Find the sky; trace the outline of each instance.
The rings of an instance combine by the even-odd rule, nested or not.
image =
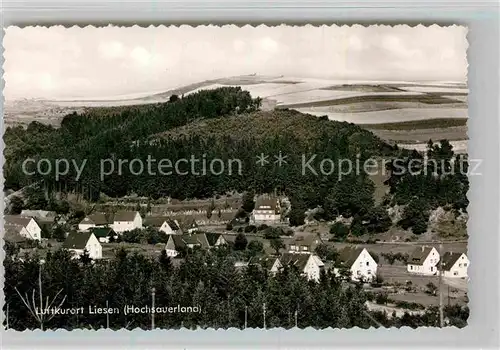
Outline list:
[[[230,25],[221,27],[215,26],[146,27],[77,27],[65,28],[61,26],[45,27],[7,27],[4,39],[4,72],[5,86],[4,95],[7,100],[23,98],[91,98],[163,91],[203,80],[250,74],[332,79],[411,81],[449,81],[466,82],[467,68],[466,51],[467,47],[466,28],[459,26],[441,27],[434,25],[429,27],[389,26],[311,26],[239,27]]]

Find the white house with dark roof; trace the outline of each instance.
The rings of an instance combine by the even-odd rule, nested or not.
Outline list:
[[[113,224],[113,215],[104,213],[95,213],[87,215],[79,224],[77,229],[80,231],[87,231],[92,228],[108,227]]]
[[[192,215],[180,219],[180,221],[175,221],[178,223],[183,234],[190,234],[195,232],[199,230],[199,226],[197,221]]]
[[[182,250],[189,249],[193,249],[197,247],[204,249],[209,249],[210,245],[205,234],[203,233],[193,233],[195,234],[170,235],[165,246],[165,249],[167,256],[174,257],[178,255]]]
[[[88,252],[90,258],[94,259],[98,259],[102,258],[102,247],[99,241],[96,237],[92,232],[71,232],[67,237],[63,244],[63,248],[68,250],[74,253],[74,257],[76,258],[83,254],[85,250]]]
[[[470,262],[466,254],[458,252],[447,252],[443,254],[442,261],[442,265],[443,277],[454,278],[464,278],[468,277],[467,270]]]
[[[181,234],[180,224],[175,220],[168,217],[146,217],[143,221],[143,225],[147,227],[153,227],[164,233],[169,234]]]
[[[255,206],[251,216],[251,219],[254,223],[267,224],[279,223],[281,219],[280,206],[279,200],[276,197],[262,196],[257,199]]]
[[[313,254],[306,254],[284,253],[279,259],[282,266],[286,266],[290,267],[295,268],[299,271],[301,275],[305,276],[308,280],[319,281],[321,272],[324,268],[324,264],[319,257]]]
[[[436,275],[438,272],[438,264],[440,257],[439,253],[434,247],[420,246],[422,247],[417,247],[409,258],[407,262],[407,270],[409,273],[423,275]]]
[[[346,247],[341,250],[335,263],[334,273],[338,275],[341,269],[347,269],[350,273],[351,280],[356,281],[372,281],[377,275],[378,264],[366,249],[367,248],[350,247]]]
[[[275,257],[268,256],[265,256],[261,257],[252,257],[247,265],[251,265],[258,266],[266,270],[270,273],[274,275],[280,271],[283,267],[283,266],[279,258]]]
[[[294,253],[311,254],[319,243],[319,239],[314,235],[310,235],[306,236],[298,236],[289,244],[288,249],[288,253]]]
[[[112,229],[117,233],[122,233],[126,231],[130,231],[136,229],[141,229],[143,228],[141,215],[136,211],[119,211],[114,214]]]
[[[25,230],[19,229],[19,233],[23,235],[27,235],[26,238],[41,241],[41,229],[34,218],[30,217],[26,217],[18,215],[4,215],[5,225],[10,227],[17,226],[24,228]]]

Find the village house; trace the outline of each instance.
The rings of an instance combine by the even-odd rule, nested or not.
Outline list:
[[[111,214],[101,213],[95,213],[87,215],[78,225],[78,230],[83,232],[95,227],[108,227],[112,225],[113,223],[113,217]]]
[[[260,224],[274,224],[279,223],[281,219],[280,206],[279,200],[275,197],[262,196],[257,199],[254,210],[251,215],[251,219],[253,223]]]
[[[208,249],[210,247],[205,234],[200,234],[173,235],[170,235],[165,246],[165,250],[168,257],[176,257],[182,251],[189,249],[194,249],[195,247],[199,247],[204,249]]]
[[[90,258],[94,259],[98,259],[102,258],[102,247],[99,241],[93,233],[88,231],[86,232],[73,232],[69,234],[63,244],[63,248],[68,250],[74,253],[74,258],[77,258],[84,253],[85,249],[88,253]]]
[[[115,240],[119,237],[118,236],[112,228],[108,227],[94,227],[88,230],[92,232],[101,243],[109,243],[111,238]]]
[[[30,235],[24,226],[18,225],[10,225],[6,224],[4,227],[4,237],[3,237],[6,242],[17,243],[21,243],[26,242],[27,239],[29,239]]]
[[[210,247],[216,247],[226,245],[228,245],[228,242],[222,234],[210,232],[208,232],[204,234]]]
[[[303,253],[308,254],[313,253],[315,249],[319,242],[318,238],[313,235],[309,235],[307,236],[299,236],[294,239],[289,245],[288,252],[291,253]]]
[[[324,264],[319,257],[313,254],[303,254],[285,253],[280,257],[280,262],[283,267],[286,266],[295,268],[304,276],[309,280],[319,281],[321,272],[324,270]]]
[[[367,248],[349,247],[345,247],[339,251],[338,257],[335,263],[334,274],[339,275],[341,270],[343,269],[349,273],[351,280],[356,281],[371,281],[377,276],[377,263],[366,249]]]
[[[179,224],[177,220],[172,219],[168,217],[146,217],[144,220],[144,226],[148,227],[152,227],[158,229],[158,230],[167,234],[182,234]]]
[[[248,265],[251,265],[258,266],[264,269],[273,275],[274,275],[280,271],[283,267],[282,263],[281,263],[279,258],[275,257],[268,256],[265,256],[261,257],[252,257],[250,260]]]
[[[4,218],[6,226],[20,226],[18,233],[29,239],[41,241],[41,229],[35,220],[31,217],[26,217],[18,215],[5,215]],[[24,230],[20,228],[24,228]]]
[[[409,258],[407,262],[407,271],[410,273],[422,275],[436,275],[438,272],[437,264],[438,264],[440,257],[439,252],[433,247],[420,246],[422,247],[417,247]]]
[[[126,231],[131,231],[135,229],[141,229],[143,228],[141,215],[136,211],[119,211],[114,214],[112,229],[117,233],[122,233]]]
[[[464,278],[468,277],[467,269],[470,263],[468,258],[465,253],[455,252],[447,252],[443,254],[442,261],[442,267],[443,277],[454,278]]]
[[[191,216],[189,216],[177,221],[183,234],[190,234],[195,232],[199,230],[199,226],[196,220]]]

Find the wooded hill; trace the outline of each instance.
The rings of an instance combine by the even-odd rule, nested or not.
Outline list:
[[[21,128],[8,128],[4,136],[6,145],[4,174],[6,179],[6,188],[16,190],[37,181],[50,191],[80,191],[91,201],[97,200],[102,193],[112,197],[120,197],[132,193],[152,198],[170,196],[178,199],[210,197],[230,191],[268,193],[276,191],[291,197],[294,221],[301,222],[304,209],[320,206],[324,208],[323,218],[328,219],[337,215],[356,216],[360,222],[387,221],[382,208],[376,208],[373,200],[374,184],[365,172],[354,172],[339,179],[339,160],[351,160],[353,165],[375,156],[401,160],[402,168],[409,169],[411,159],[422,158],[421,154],[390,146],[370,132],[356,125],[345,122],[335,122],[289,110],[259,111],[260,99],[252,99],[248,92],[232,86],[213,90],[198,92],[179,99],[174,95],[168,103],[126,107],[90,109],[81,115],[74,113],[65,117],[58,129],[38,123],[31,123],[26,130]],[[468,187],[467,176],[460,174],[431,174],[410,175],[405,174],[390,177],[387,183],[392,191],[382,205],[413,204],[412,211],[425,218],[429,210],[438,206],[450,205],[457,209],[465,209],[468,204],[466,194]],[[145,165],[148,158],[177,160],[192,157],[209,160],[216,158],[227,164],[232,158],[241,161],[241,173],[205,174],[168,175],[133,174],[126,165],[121,176],[117,172],[100,179],[100,163],[102,159],[141,159]],[[56,181],[54,174],[28,176],[21,171],[22,162],[28,157],[50,159],[54,164],[57,159],[66,159],[81,164],[86,159],[86,166],[77,183],[74,169]],[[456,167],[465,160],[454,154],[448,142],[444,141],[438,146],[430,146],[427,156],[446,162],[445,168]],[[310,171],[303,173],[303,154],[306,160],[316,154],[311,166],[318,170],[322,159],[329,159],[335,166],[332,172],[327,165],[328,175],[317,175]],[[281,167],[273,163],[280,152],[285,155],[287,164]],[[256,164],[256,156],[262,154],[269,156],[267,166]],[[378,231],[386,226],[370,225]],[[43,206],[43,199],[32,206]],[[410,219],[409,228],[416,224]],[[191,169],[187,164],[182,171]]]

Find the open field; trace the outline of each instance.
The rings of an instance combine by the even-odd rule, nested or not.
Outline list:
[[[467,153],[468,145],[468,141],[466,140],[459,140],[455,141],[449,141],[452,146],[455,153]],[[398,146],[402,148],[409,149],[414,149],[420,152],[424,152],[427,148],[427,144],[426,142],[424,143],[398,143]]]
[[[85,107],[101,107],[135,105],[168,101],[169,97],[173,94],[181,95],[188,94],[201,90],[227,86],[240,86],[254,97],[263,97],[263,110],[286,107],[296,109],[302,112],[320,116],[327,115],[330,119],[363,124],[394,123],[434,119],[448,119],[467,118],[467,106],[466,101],[468,90],[465,84],[449,82],[425,82],[365,81],[303,78],[292,77],[248,75],[216,79],[199,82],[159,92],[146,92],[117,96],[103,96],[92,99],[67,99],[54,101],[32,100],[7,101],[5,111],[5,120],[7,125],[26,124],[34,120],[57,125],[63,116],[74,111],[78,111]]]
[[[299,108],[297,110],[303,113],[307,113],[317,116],[326,116],[331,120],[344,121],[359,124],[391,123],[421,120],[425,120],[437,118],[441,119],[450,118],[454,119],[459,118],[468,118],[467,109],[463,108],[428,108],[424,110],[419,108],[414,108],[396,109],[381,111],[373,111],[354,113],[345,113],[331,112],[329,107],[323,107]]]
[[[395,130],[373,129],[370,127],[366,128],[382,139],[386,141],[405,144],[420,143],[426,143],[430,140],[437,141],[444,139],[451,141],[462,141],[467,139],[467,127],[454,127],[430,129],[410,130]]]

